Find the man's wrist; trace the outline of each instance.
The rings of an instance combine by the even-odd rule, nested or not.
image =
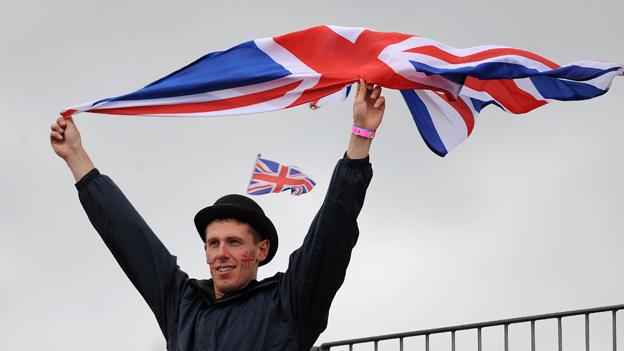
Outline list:
[[[347,151],[347,157],[351,159],[362,159],[368,156],[372,140],[373,139],[366,138],[352,134],[351,133],[349,144]]]
[[[357,126],[358,125],[354,124],[352,126],[352,134],[358,136],[365,138],[372,139],[373,139],[376,133],[376,131],[371,129],[366,128]]]
[[[74,177],[75,181],[78,181],[85,175],[95,167],[83,147],[67,155],[65,161],[68,166]]]

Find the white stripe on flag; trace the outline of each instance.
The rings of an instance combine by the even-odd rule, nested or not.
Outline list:
[[[243,96],[281,87],[295,82],[301,79],[292,76],[288,76],[275,80],[246,86],[208,92],[204,93],[165,98],[151,99],[114,101],[104,102],[95,106],[96,109],[107,108],[118,108],[140,106],[154,106],[200,102],[206,102]]]
[[[448,152],[460,143],[465,140],[468,136],[466,123],[456,110],[447,103],[444,99],[434,92],[421,90],[414,91],[427,107],[437,132]]]
[[[404,52],[409,55],[411,60],[426,64],[437,68],[450,69],[475,66],[482,63],[491,62],[518,63],[526,67],[535,69],[539,71],[547,71],[552,69],[538,61],[522,56],[513,54],[496,56],[488,59],[455,64],[448,63],[434,56],[424,54]],[[503,46],[481,46],[463,49],[455,48],[430,39],[419,37],[411,37],[404,41],[408,47],[405,49],[411,49],[416,47],[429,46],[435,46],[441,50],[456,56],[462,57],[488,50],[495,49],[511,49]]]
[[[355,43],[357,39],[362,32],[368,28],[358,27],[346,27],[331,25],[325,25],[337,34],[343,37],[348,40],[352,43]]]
[[[611,84],[612,81],[615,76],[624,74],[624,68],[620,68],[619,70],[615,71],[608,72],[595,78],[589,80],[581,81],[577,81],[566,79],[559,78],[559,80],[591,85],[596,88],[602,90],[607,90]]]
[[[404,51],[414,47],[412,41],[417,37],[412,37],[395,44],[389,45],[378,55],[378,59],[385,63],[397,74],[409,80],[422,84],[442,89],[456,95],[460,92],[461,86],[443,77],[435,75],[428,76],[422,72],[416,71],[410,61],[412,54]]]
[[[516,83],[517,87],[521,90],[532,96],[537,100],[539,100],[546,101],[546,100],[537,89],[533,83],[530,78],[524,78],[520,79],[514,79],[513,82]]]

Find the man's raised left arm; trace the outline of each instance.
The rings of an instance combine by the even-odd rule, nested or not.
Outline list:
[[[346,154],[338,163],[334,171],[324,202],[312,223],[301,247],[291,255],[288,269],[283,279],[280,293],[283,306],[295,321],[301,349],[311,347],[320,333],[326,328],[329,308],[334,297],[344,280],[352,249],[355,245],[359,234],[357,218],[364,202],[365,193],[372,176],[372,169],[368,159],[368,155],[374,133],[381,123],[385,108],[385,99],[381,95],[381,88],[360,81],[353,106],[353,129]]]

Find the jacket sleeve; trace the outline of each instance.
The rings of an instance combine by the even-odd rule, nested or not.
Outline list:
[[[372,176],[372,169],[368,159],[351,160],[345,155],[338,163],[335,169],[322,206],[313,221],[301,247],[291,254],[288,268],[281,282],[280,291],[283,305],[291,314],[296,325],[300,346],[304,347],[311,346],[326,327],[330,305],[337,291],[343,283],[353,247],[357,241],[359,231],[356,220],[364,201],[365,193]]]
[[[165,247],[137,212],[122,192],[109,177],[100,174],[98,170],[94,169],[82,178],[76,185],[79,192],[79,198],[91,222],[127,276],[149,305],[155,316],[167,341],[172,330],[171,326],[177,325],[177,321],[179,300],[188,277],[177,265],[175,256],[171,255]]]

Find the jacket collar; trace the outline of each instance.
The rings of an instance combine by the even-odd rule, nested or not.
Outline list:
[[[190,279],[189,283],[203,298],[209,307],[216,304],[223,304],[249,294],[252,292],[277,283],[279,276],[284,273],[278,273],[272,277],[266,278],[261,281],[253,280],[242,288],[233,292],[226,294],[222,298],[217,300],[215,295],[213,279],[204,280]]]

